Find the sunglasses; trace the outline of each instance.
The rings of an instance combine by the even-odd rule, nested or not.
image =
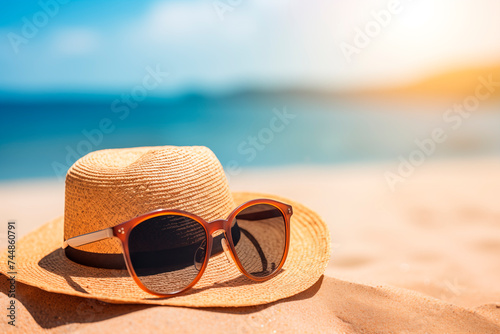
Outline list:
[[[231,258],[242,274],[254,281],[265,281],[277,275],[284,264],[288,253],[290,234],[290,220],[292,209],[291,205],[268,199],[254,199],[239,206],[225,219],[209,222],[191,213],[179,210],[157,210],[137,217],[116,226],[67,239],[62,245],[67,257],[73,260],[80,253],[87,253],[74,248],[83,245],[114,237],[118,238],[121,242],[126,268],[140,288],[149,293],[160,296],[171,296],[179,294],[193,287],[201,278],[208,264],[209,258],[224,252],[229,262]],[[113,268],[95,257],[89,265],[104,268]],[[119,256],[123,262],[120,254],[100,254],[96,256]],[[84,264],[81,260],[76,262]]]

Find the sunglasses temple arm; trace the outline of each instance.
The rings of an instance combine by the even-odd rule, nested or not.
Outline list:
[[[85,234],[67,239],[63,244],[63,249],[69,246],[76,247],[95,242],[105,239],[110,238],[114,236],[112,228],[107,228],[105,229]]]

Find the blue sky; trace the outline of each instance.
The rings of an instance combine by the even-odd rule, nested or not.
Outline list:
[[[231,7],[221,16],[214,7],[214,3],[227,5],[227,0],[157,1],[105,1],[87,0],[60,4],[56,14],[44,21],[44,10],[39,1],[15,1],[4,5],[0,17],[0,90],[46,92],[111,92],[127,90],[142,80],[147,66],[158,66],[171,74],[171,79],[158,93],[171,94],[194,90],[222,92],[247,88],[280,88],[295,87],[337,89],[404,82],[432,73],[463,66],[487,64],[500,59],[500,46],[498,42],[500,2],[493,0],[400,1],[400,9],[370,42],[348,61],[340,46],[344,43],[354,44],[357,29],[363,29],[374,20],[373,13],[387,10],[390,1],[362,0],[353,2],[316,0],[306,2],[298,0],[243,0]],[[13,36],[22,36],[27,21],[34,25],[37,19],[40,26],[35,35],[24,39],[26,43],[13,46]],[[41,0],[47,4],[57,0]]]

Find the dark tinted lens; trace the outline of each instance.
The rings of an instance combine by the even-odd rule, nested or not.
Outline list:
[[[285,220],[280,210],[273,206],[268,204],[257,204],[242,210],[236,217],[232,224],[232,235],[235,246],[236,254],[245,270],[251,275],[257,277],[263,277],[268,276],[274,272],[279,265],[284,255],[286,240],[286,233]],[[233,231],[239,231],[239,235]]]
[[[128,242],[130,257],[134,271],[144,286],[154,292],[164,294],[176,292],[188,286],[197,276],[206,257],[206,244],[207,236],[204,228],[199,222],[187,217],[175,215],[163,215],[146,220],[134,227],[130,233]]]

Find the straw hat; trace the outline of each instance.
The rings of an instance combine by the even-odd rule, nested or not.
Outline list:
[[[205,147],[180,147],[166,146],[103,150],[90,153],[77,161],[69,170],[66,179],[65,208],[64,216],[49,222],[20,240],[17,249],[17,281],[51,292],[97,299],[112,303],[132,303],[208,307],[248,306],[268,303],[295,295],[312,286],[323,274],[329,259],[329,234],[326,224],[317,214],[300,204],[287,199],[262,194],[243,192],[230,192],[222,167],[213,152]],[[291,204],[295,210],[291,222],[291,237],[289,253],[282,271],[272,279],[262,282],[255,282],[242,275],[234,264],[227,261],[223,253],[210,258],[207,269],[198,283],[184,294],[168,298],[162,298],[142,291],[124,269],[105,269],[86,266],[69,260],[61,247],[64,239],[110,227],[156,209],[179,209],[193,213],[208,221],[225,218],[239,204],[255,198],[271,198]],[[112,238],[78,247],[79,251],[112,255],[121,254],[119,240]],[[0,270],[4,275],[8,271],[6,263],[7,255],[0,258]]]

